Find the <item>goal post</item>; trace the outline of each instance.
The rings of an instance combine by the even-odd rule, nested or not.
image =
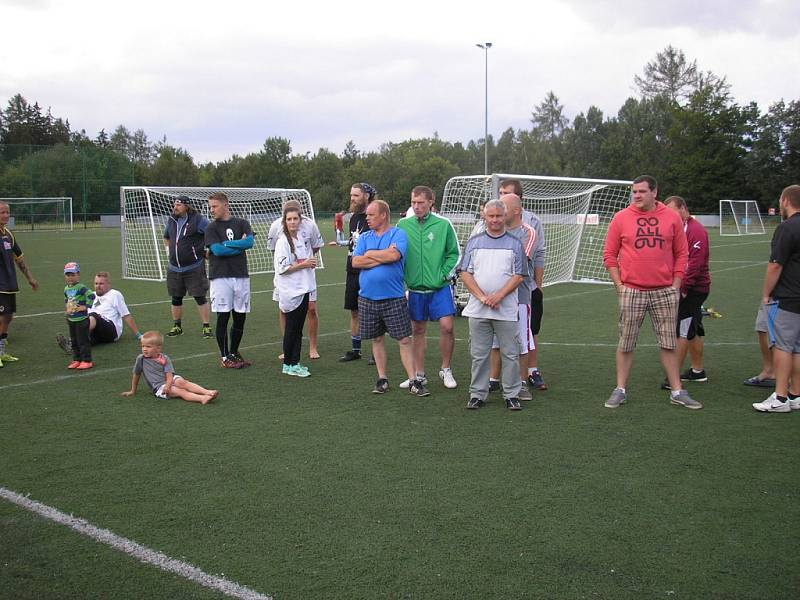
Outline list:
[[[543,286],[566,282],[610,283],[610,278],[603,264],[603,251],[608,227],[614,214],[630,204],[630,181],[537,176],[513,174],[494,174],[489,176],[465,176],[452,178],[446,184],[441,205],[441,214],[451,220],[456,230],[459,242],[463,249],[480,217],[480,207],[488,200],[499,196],[500,183],[507,179],[519,179],[523,188],[523,208],[539,217],[543,226],[547,251]],[[459,303],[466,297],[466,291],[459,285]]]
[[[12,220],[9,224],[10,228],[19,230],[26,229],[33,231],[38,230],[50,230],[73,231],[73,206],[71,197],[35,197],[24,198],[16,197],[14,198],[0,198],[0,202],[6,203],[10,206]]]
[[[302,189],[261,188],[184,187],[122,186],[120,190],[122,260],[123,278],[153,281],[164,281],[167,275],[168,255],[164,245],[163,233],[177,197],[182,195],[190,198],[195,209],[211,220],[207,199],[212,193],[223,192],[228,196],[230,209],[233,216],[248,220],[255,234],[254,247],[247,251],[249,272],[253,275],[274,272],[273,254],[267,247],[267,238],[270,225],[277,219],[281,218],[283,206],[288,200],[297,200],[301,204],[304,215],[314,220],[314,209],[309,191]],[[318,268],[323,268],[321,255]]]
[[[758,204],[755,200],[734,200],[722,199],[719,204],[720,226],[720,236],[736,236],[765,234],[765,230]]]

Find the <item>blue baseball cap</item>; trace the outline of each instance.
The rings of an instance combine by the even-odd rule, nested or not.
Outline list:
[[[64,265],[64,274],[76,273],[80,273],[80,267],[78,262],[69,262]]]

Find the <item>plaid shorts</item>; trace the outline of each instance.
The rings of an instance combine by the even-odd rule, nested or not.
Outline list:
[[[671,286],[652,290],[641,290],[625,287],[619,295],[619,307],[620,313],[619,322],[620,338],[618,346],[618,350],[622,352],[631,352],[635,349],[640,329],[646,313],[650,314],[657,341],[661,348],[669,350],[675,349],[677,345],[676,326],[680,292]]]
[[[393,339],[399,340],[411,336],[412,332],[411,321],[406,298],[405,297],[382,300],[372,300],[359,296],[358,303],[360,335],[362,339],[374,339],[383,335],[388,332]]]

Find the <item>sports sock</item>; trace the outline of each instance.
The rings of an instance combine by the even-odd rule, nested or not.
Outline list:
[[[178,320],[174,320],[174,326],[178,327],[182,327],[182,320],[180,319],[176,319]]]
[[[217,313],[216,334],[216,338],[221,355],[224,358],[228,356],[227,327],[230,315],[229,311],[224,313]]]
[[[418,380],[422,380],[427,378],[425,372],[417,372],[416,371],[415,376]]]
[[[674,391],[676,390],[671,390],[671,396],[672,398],[676,398],[680,393],[683,390]]]
[[[800,395],[796,395],[789,392],[788,398],[791,400],[795,400],[798,398],[800,398]]]
[[[495,382],[499,383],[500,380],[495,378],[490,377],[489,381],[491,382]]]
[[[210,323],[206,322],[204,322],[203,325],[204,328],[206,328],[210,327]]]
[[[7,333],[3,333],[5,334],[0,334],[0,355],[1,355],[5,354],[6,348],[7,337]]]
[[[352,350],[355,352],[361,352],[361,337],[359,336],[351,336],[352,346]]]
[[[776,398],[779,402],[784,403],[787,401],[787,397],[778,395],[776,395]]]
[[[616,388],[619,389],[622,393],[626,393],[626,388]]]
[[[702,373],[705,370],[703,369],[699,369],[699,370],[692,367],[691,371],[696,374]]]
[[[246,313],[241,313],[233,311],[233,323],[231,327],[231,333],[230,351],[233,355],[238,353],[239,346],[243,336],[246,317]]]
[[[536,374],[540,370],[536,367],[530,367],[529,366],[528,371],[529,376]]]

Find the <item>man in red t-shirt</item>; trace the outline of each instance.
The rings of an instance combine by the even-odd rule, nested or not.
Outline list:
[[[681,297],[678,310],[677,342],[679,368],[683,365],[687,353],[691,353],[691,367],[681,374],[681,381],[707,382],[707,375],[704,369],[703,355],[704,343],[704,329],[702,323],[702,306],[710,291],[709,254],[709,241],[708,234],[704,226],[690,214],[685,200],[679,196],[671,196],[665,200],[665,205],[678,213],[683,223],[687,239],[688,253],[688,264],[681,288]],[[662,389],[669,389],[669,385],[666,381]]]
[[[657,200],[658,189],[656,180],[646,174],[634,179],[632,187],[632,202],[628,207],[616,213],[609,227],[604,253],[604,263],[618,293],[620,338],[616,355],[616,386],[604,406],[615,409],[626,401],[626,385],[633,363],[633,353],[645,314],[650,314],[661,351],[660,355],[671,389],[671,403],[694,409],[702,409],[702,404],[693,399],[681,387],[677,352],[676,327],[681,284],[685,274],[688,256],[686,237],[680,217]]]

